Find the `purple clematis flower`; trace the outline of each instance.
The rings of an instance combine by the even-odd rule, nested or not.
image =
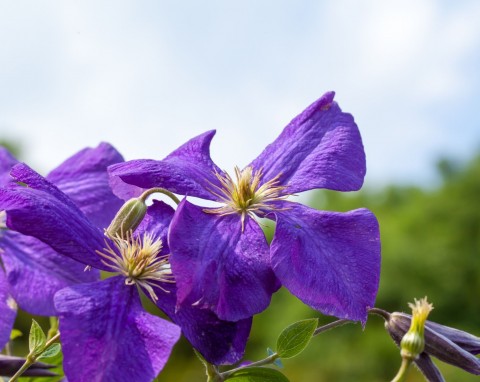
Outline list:
[[[163,203],[154,203],[148,210],[147,216],[135,233],[126,237],[108,237],[60,190],[25,165],[20,164],[13,167],[11,176],[28,187],[15,186],[0,191],[0,206],[7,211],[7,224],[9,228],[40,239],[62,255],[97,269],[118,273],[115,277],[94,283],[86,283],[61,289],[55,296],[55,306],[60,318],[60,329],[64,355],[64,369],[69,380],[92,380],[103,379],[125,381],[148,381],[154,378],[163,367],[180,333],[178,326],[143,311],[136,285],[140,287],[172,320],[182,328],[184,334],[209,362],[217,364],[236,362],[242,356],[251,325],[251,318],[236,323],[221,321],[211,312],[192,307],[175,310],[176,295],[170,267],[167,261],[168,246],[162,245],[174,210]],[[138,356],[132,358],[132,348]]]
[[[326,314],[366,322],[367,308],[373,306],[378,288],[380,267],[380,247],[378,223],[373,214],[364,208],[345,213],[318,211],[287,200],[290,195],[316,188],[323,188],[341,191],[352,191],[361,188],[366,170],[364,150],[358,129],[351,115],[344,113],[333,100],[334,93],[330,91],[290,122],[278,138],[244,169],[235,168],[235,178],[231,177],[214,164],[210,157],[209,146],[215,132],[209,131],[189,141],[161,161],[149,160],[137,160],[114,165],[109,168],[113,184],[118,185],[122,181],[140,188],[162,187],[178,194],[197,197],[222,203],[218,208],[199,207],[184,199],[177,209],[169,235],[172,268],[176,276],[178,305],[183,307],[193,305],[211,309],[222,319],[235,321],[262,311],[268,306],[272,293],[278,289],[277,279],[290,291],[308,305]],[[276,220],[276,230],[270,249],[256,218],[266,218]],[[125,188],[119,187],[118,194],[124,194]]]
[[[5,214],[3,210],[0,214],[0,257],[5,269],[5,275],[0,267],[0,311],[4,312],[0,316],[0,349],[5,345],[12,327],[16,309],[16,302],[23,309],[32,314],[50,316],[56,315],[52,296],[59,290],[71,285],[99,280],[99,271],[84,272],[85,266],[58,253],[38,239],[9,230],[5,226]],[[91,217],[100,228],[111,220],[122,203],[111,191],[106,170],[109,165],[122,161],[122,156],[109,144],[103,143],[95,148],[87,148],[72,156],[49,174],[47,178],[65,192],[85,214]],[[15,187],[15,183],[9,175],[11,168],[19,162],[4,148],[0,148],[0,187]]]

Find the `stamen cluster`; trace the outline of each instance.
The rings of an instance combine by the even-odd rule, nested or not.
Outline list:
[[[103,258],[102,263],[111,268],[115,272],[125,276],[125,285],[131,285],[136,284],[145,289],[149,294],[153,301],[159,300],[152,287],[157,287],[164,290],[158,283],[166,282],[173,283],[174,281],[167,255],[158,256],[162,249],[162,241],[154,238],[153,236],[146,233],[142,237],[133,235],[129,230],[126,234],[109,237],[113,245],[106,239],[106,245],[105,252],[96,251]]]
[[[255,171],[249,166],[242,170],[235,166],[235,180],[228,174],[223,175],[216,172],[215,175],[221,184],[221,187],[214,185],[214,189],[210,191],[219,198],[225,205],[221,207],[205,210],[205,212],[219,214],[223,216],[236,213],[241,215],[242,227],[243,227],[246,215],[253,216],[262,216],[267,212],[275,210],[275,206],[272,202],[286,199],[289,196],[282,193],[285,186],[278,186],[278,180],[280,175],[262,184],[262,170]]]

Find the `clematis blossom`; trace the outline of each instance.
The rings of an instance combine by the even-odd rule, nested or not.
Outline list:
[[[5,224],[6,214],[0,205],[0,257],[4,270],[0,269],[0,349],[8,340],[16,313],[17,304],[23,309],[31,314],[49,316],[56,315],[53,299],[55,293],[62,288],[75,284],[99,280],[99,271],[84,272],[85,266],[58,253],[50,247],[34,237],[26,236],[8,229]],[[106,171],[107,166],[124,160],[122,156],[109,144],[103,143],[95,148],[86,148],[72,156],[47,175],[47,179],[55,184],[66,193],[83,212],[92,218],[100,228],[111,220],[123,202],[111,192]],[[0,147],[0,188],[17,187],[9,172],[18,162],[6,149]]]
[[[256,314],[267,307],[280,282],[292,293],[309,306],[326,314],[353,320],[366,321],[368,307],[373,307],[379,283],[380,261],[380,244],[378,223],[373,214],[364,208],[344,213],[318,211],[288,200],[289,196],[311,189],[323,188],[340,191],[358,190],[362,185],[366,171],[365,156],[360,134],[352,116],[342,111],[334,100],[334,92],[325,94],[289,123],[277,139],[244,169],[236,168],[233,177],[220,169],[210,158],[209,145],[216,131],[209,131],[192,139],[162,160],[136,160],[112,165],[109,169],[117,194],[126,194],[127,188],[121,182],[135,186],[130,192],[156,187],[162,187],[174,193],[201,198],[220,203],[220,207],[202,207],[191,203],[185,198],[176,210],[169,232],[170,260],[177,284],[177,303],[180,307],[195,306],[210,309],[223,319],[234,321]],[[256,218],[270,218],[276,222],[276,229],[270,248]]]
[[[168,261],[168,246],[165,239],[168,225],[173,215],[173,209],[162,203],[155,203],[148,209],[146,218],[134,233],[130,233],[125,237],[109,237],[59,189],[25,165],[19,164],[13,167],[11,175],[16,182],[20,182],[26,186],[12,186],[0,191],[0,206],[7,211],[7,225],[10,229],[40,239],[64,257],[95,269],[116,273],[114,277],[92,283],[84,283],[63,288],[55,294],[54,301],[60,320],[60,330],[64,356],[64,370],[69,380],[89,380],[150,381],[158,374],[166,362],[181,330],[190,341],[209,362],[217,364],[236,362],[242,356],[251,325],[251,318],[236,323],[220,321],[212,312],[193,307],[175,310],[175,286]],[[144,311],[140,301],[139,288],[176,323],[172,323]]]

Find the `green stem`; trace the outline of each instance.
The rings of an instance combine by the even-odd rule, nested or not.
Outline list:
[[[234,373],[240,370],[251,367],[255,367],[267,365],[275,362],[275,360],[279,358],[278,353],[274,353],[264,359],[257,361],[247,365],[241,366],[219,374],[223,378],[222,380],[226,379]],[[352,321],[345,319],[341,319],[317,328],[314,332],[312,336],[320,335],[319,334],[334,328],[344,325],[348,323],[352,323]]]
[[[238,371],[246,368],[253,367],[261,366],[273,363],[279,357],[277,353],[274,353],[262,360],[251,363],[247,365],[238,367],[239,368],[232,369],[222,373],[220,373],[220,375],[223,379],[223,380],[227,378],[234,373]]]
[[[402,363],[400,368],[397,374],[391,382],[401,382],[405,381],[405,379],[408,373],[409,368],[411,364],[411,360],[410,360],[406,358],[402,358]]]
[[[312,336],[316,336],[322,333],[332,329],[336,327],[342,326],[349,323],[353,323],[353,321],[345,319],[340,319],[325,325],[316,328]]]
[[[169,197],[178,205],[180,201],[173,193],[165,189],[156,187],[157,188],[152,188],[148,190],[147,190],[139,197],[142,202],[145,202],[148,197],[152,194],[157,193],[161,193]]]
[[[57,334],[47,341],[43,349],[39,354],[35,354],[33,351],[28,354],[25,362],[21,367],[9,381],[9,382],[13,382],[17,381],[20,376],[33,364],[35,363],[37,359],[45,349],[46,349],[52,344],[58,340],[60,336],[60,333],[57,333]]]

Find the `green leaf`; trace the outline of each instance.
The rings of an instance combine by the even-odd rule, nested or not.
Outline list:
[[[10,335],[10,340],[13,340],[17,338],[22,336],[23,334],[20,330],[16,329],[12,329],[12,331]]]
[[[304,350],[308,344],[318,324],[318,319],[309,319],[305,320],[299,321],[285,328],[278,338],[277,343],[277,353],[280,358],[290,358],[296,356]]]
[[[46,338],[45,334],[40,326],[36,321],[32,319],[32,323],[29,335],[29,349],[31,353],[33,353],[32,352],[37,354],[43,350],[45,346],[46,342]]]
[[[46,350],[42,352],[38,359],[44,358],[48,358],[56,356],[60,351],[61,350],[61,346],[59,343],[55,343],[51,345],[50,345]]]
[[[288,378],[280,372],[274,369],[261,367],[248,367],[234,373],[224,381],[235,382],[289,382]]]

